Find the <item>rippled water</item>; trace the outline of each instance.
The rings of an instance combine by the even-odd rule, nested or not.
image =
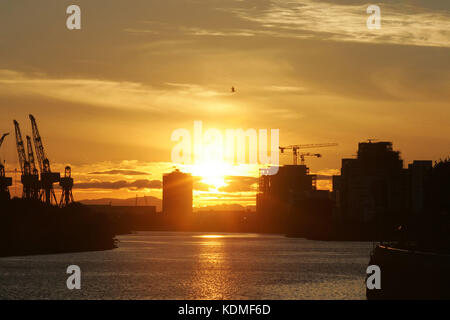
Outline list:
[[[324,242],[290,238],[274,235],[246,234],[219,234],[156,232],[143,232],[120,237],[119,249],[107,251],[21,257],[0,258],[0,298],[5,299],[201,299],[365,299],[364,278],[372,243],[348,242]],[[81,290],[68,290],[66,286],[66,267],[72,264],[79,265],[82,271]]]

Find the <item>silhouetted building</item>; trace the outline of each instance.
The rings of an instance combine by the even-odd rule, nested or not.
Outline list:
[[[258,221],[263,231],[276,232],[282,232],[291,235],[315,238],[319,237],[328,238],[331,223],[332,203],[329,190],[316,190],[316,175],[309,174],[309,169],[304,165],[286,165],[279,168],[278,172],[274,175],[268,175],[261,172],[259,183],[259,191],[257,195],[257,207]]]
[[[432,171],[433,166],[431,161],[420,161],[416,160],[412,162],[414,163],[408,165],[409,190],[409,194],[408,203],[413,214],[419,214],[423,212],[425,208],[426,204],[426,193],[425,188]]]
[[[163,214],[170,216],[175,216],[186,215],[192,213],[193,179],[190,174],[182,173],[178,169],[173,172],[163,175]]]
[[[341,175],[333,177],[333,197],[336,203],[335,210],[335,215],[338,219],[366,223],[380,220],[398,221],[401,215],[406,215],[412,212],[423,211],[425,198],[424,185],[432,166],[431,161],[414,161],[407,169],[403,169],[403,162],[398,151],[394,151],[391,142],[364,142],[359,144],[357,159],[342,159]]]
[[[391,142],[364,142],[359,144],[357,158],[355,159],[342,159],[341,176],[333,176],[333,190],[337,206],[337,216],[342,219],[363,222],[369,222],[384,215],[395,214],[404,207],[404,200],[405,192],[402,177],[403,162],[400,157],[400,153],[393,150]]]
[[[304,165],[286,165],[279,168],[277,174],[271,175],[261,174],[259,181],[259,191],[257,195],[257,212],[263,214],[275,214],[279,216],[288,214],[297,209],[304,198],[311,196],[316,189],[316,175],[309,175],[309,169]]]

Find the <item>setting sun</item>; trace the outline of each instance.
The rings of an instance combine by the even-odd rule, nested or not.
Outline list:
[[[225,176],[226,176],[230,166],[224,163],[203,163],[192,166],[192,174],[201,178],[200,182],[206,184],[210,186],[210,190],[218,191],[218,189],[227,185],[225,181]]]
[[[223,237],[225,236],[221,235],[202,235],[197,237],[203,238],[210,239],[224,238]]]
[[[195,176],[201,178],[200,182],[205,184],[209,186],[209,190],[212,191],[218,192],[221,187],[227,186],[225,179],[226,176],[232,175],[237,173],[233,166],[224,162],[202,162],[197,164],[187,166],[186,170]]]

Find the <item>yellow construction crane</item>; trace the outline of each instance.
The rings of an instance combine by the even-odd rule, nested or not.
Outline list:
[[[298,164],[298,157],[300,157],[301,163],[303,166],[304,164],[304,160],[305,156],[310,156],[321,157],[321,154],[301,153],[297,152],[301,149],[314,148],[328,147],[332,146],[336,146],[339,144],[335,143],[325,143],[321,144],[310,144],[292,145],[284,147],[279,147],[279,148],[282,154],[286,150],[292,150],[293,154],[293,164],[296,165]]]

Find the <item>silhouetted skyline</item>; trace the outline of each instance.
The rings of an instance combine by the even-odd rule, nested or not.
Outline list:
[[[25,135],[32,129],[23,123],[30,112],[38,118],[54,171],[63,172],[66,165],[71,165],[75,182],[74,196],[78,199],[129,198],[138,194],[162,198],[162,174],[171,171],[170,152],[174,144],[170,139],[172,131],[178,128],[190,128],[194,120],[203,120],[208,128],[279,128],[281,145],[335,141],[339,143],[339,149],[321,149],[322,158],[308,158],[308,166],[318,177],[318,187],[331,189],[331,176],[339,172],[341,158],[353,156],[355,143],[371,138],[395,142],[409,164],[414,159],[436,160],[446,157],[450,146],[448,123],[449,79],[448,1],[412,1],[381,4],[382,26],[380,30],[367,30],[366,1],[292,1],[287,4],[253,1],[197,2],[178,0],[176,7],[168,3],[138,0],[131,5],[115,0],[109,1],[107,8],[101,3],[80,0],[83,29],[68,31],[65,24],[67,3],[4,2],[0,4],[0,34],[5,48],[1,51],[0,74],[0,102],[8,111],[0,114],[0,130],[12,132],[11,119],[20,121]],[[230,202],[253,206],[257,174],[250,178],[235,178],[236,172],[231,178],[211,176],[194,184],[194,205],[199,206]],[[0,152],[9,172],[19,167],[13,140],[9,135]],[[289,163],[290,157],[280,158],[283,164]]]

